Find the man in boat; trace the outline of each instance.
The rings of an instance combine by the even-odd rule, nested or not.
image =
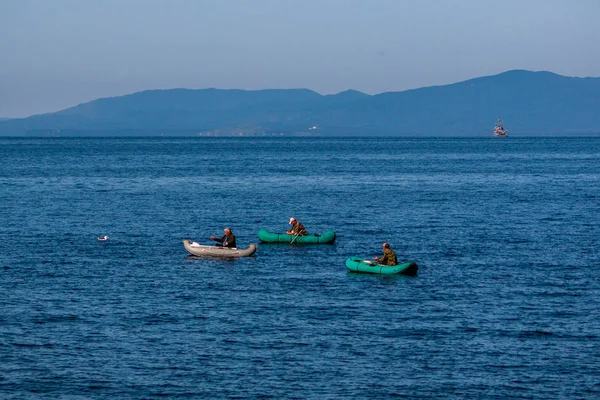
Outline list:
[[[304,236],[308,235],[308,233],[303,225],[298,221],[294,218],[292,218],[294,217],[290,218],[289,222],[292,226],[292,228],[285,233],[290,235],[299,236]]]
[[[383,243],[382,248],[383,246],[384,253],[382,257],[375,257],[374,259],[377,263],[390,266],[398,264],[397,259],[395,252],[391,249],[388,243],[386,242],[387,243]]]
[[[231,248],[236,248],[236,238],[234,234],[232,233],[231,229],[227,227],[227,228],[224,229],[224,236],[220,238],[216,238],[215,236],[210,236],[210,239],[215,241],[218,242],[217,246],[221,246]]]

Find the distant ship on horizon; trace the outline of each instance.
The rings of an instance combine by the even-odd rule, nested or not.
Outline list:
[[[495,137],[507,137],[507,130],[503,127],[501,118],[499,116],[497,124],[494,129],[494,133],[493,131]]]

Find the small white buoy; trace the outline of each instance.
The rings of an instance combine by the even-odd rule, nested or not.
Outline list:
[[[100,241],[107,241],[109,237],[109,236],[104,235],[106,236],[102,237],[98,237],[97,240]]]

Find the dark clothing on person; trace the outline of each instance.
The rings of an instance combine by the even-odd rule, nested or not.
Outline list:
[[[378,258],[378,263],[384,265],[392,266],[393,265],[397,265],[397,258],[395,253],[392,249],[388,248],[385,248],[383,256]]]
[[[292,227],[289,232],[289,234],[296,236],[304,236],[308,235],[308,233],[305,228],[300,222],[296,221],[295,222]]]
[[[222,246],[230,248],[236,248],[236,240],[235,236],[232,232],[230,235],[225,235],[223,236],[224,237],[212,239],[218,242],[222,245]]]

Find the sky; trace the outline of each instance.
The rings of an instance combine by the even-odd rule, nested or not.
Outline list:
[[[600,0],[214,0],[0,0],[0,117],[20,117],[56,111],[98,98],[122,95],[148,89],[188,88],[197,89],[211,87],[229,89],[307,88],[325,94],[354,89],[370,94],[446,84],[514,69],[545,70],[568,76],[600,76]]]

